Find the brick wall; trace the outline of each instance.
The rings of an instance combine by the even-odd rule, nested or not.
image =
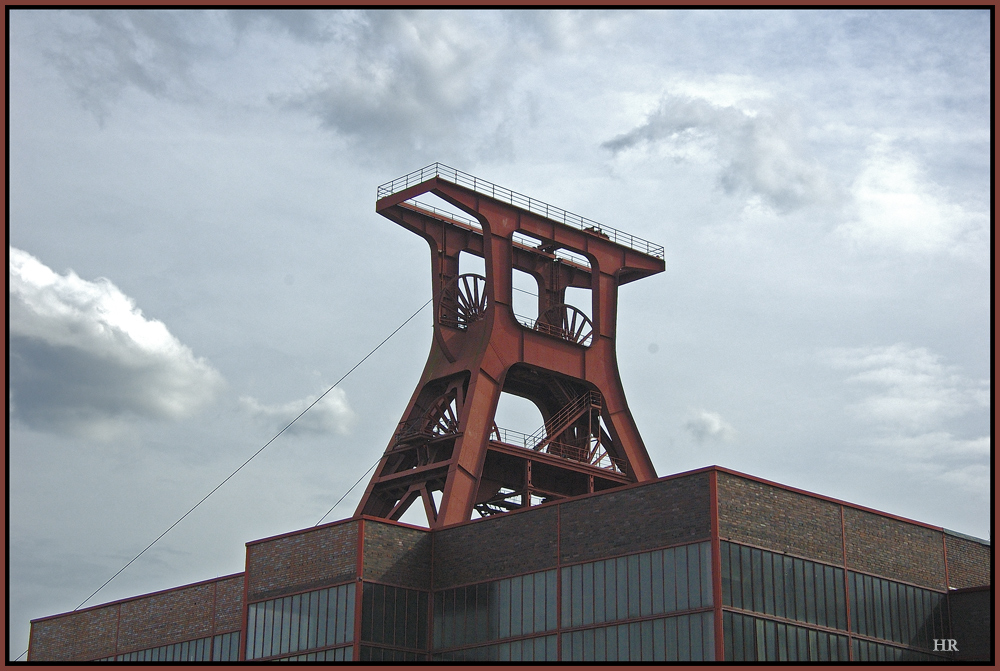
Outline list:
[[[416,589],[429,590],[431,582],[431,532],[368,520],[364,521],[364,579]]]
[[[239,630],[242,625],[242,617],[244,574],[216,581],[215,633],[219,634]]]
[[[556,538],[557,522],[556,507],[551,506],[506,515],[441,530],[434,534],[434,590],[458,585],[493,580],[508,576],[552,568],[556,563]]]
[[[851,569],[942,591],[946,588],[945,581],[944,552],[941,533],[932,529],[866,511],[844,506],[844,517],[847,545],[847,565]]]
[[[355,579],[356,571],[358,521],[348,521],[343,523],[247,544],[246,572],[249,577],[248,602],[260,601],[292,593],[305,591]]]
[[[721,538],[790,554],[798,555],[836,564],[843,564],[843,554],[840,509],[838,504],[723,472],[718,472],[719,521]]]
[[[118,653],[139,650],[205,637],[212,635],[214,585],[202,584],[124,602],[121,606],[118,641]]]
[[[947,549],[947,561],[950,587],[958,589],[988,585],[992,585],[992,546],[952,535],[946,533],[945,538]]]
[[[698,473],[637,487],[612,491],[561,504],[560,541],[561,563],[582,562],[609,556],[643,551],[669,545],[709,539],[710,533],[710,506],[708,473]]]
[[[32,622],[29,661],[89,661],[109,656],[207,637],[216,634],[240,629],[243,578],[241,574],[213,581],[208,581],[131,599],[101,607]]]
[[[86,661],[102,658],[114,654],[117,623],[118,604],[106,606],[32,622],[29,643],[28,661]]]

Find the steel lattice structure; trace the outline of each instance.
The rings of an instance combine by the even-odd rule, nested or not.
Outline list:
[[[440,164],[434,164],[379,187],[376,212],[426,239],[430,246],[434,295],[434,339],[420,380],[355,514],[397,520],[416,499],[421,499],[431,528],[467,521],[474,511],[485,516],[562,498],[655,479],[656,474],[627,405],[618,370],[615,343],[618,286],[663,271],[663,248]],[[540,409],[545,425],[531,435],[497,427],[494,417],[502,391],[528,399]],[[538,317],[515,316],[512,306],[512,270],[529,273],[539,285]],[[591,289],[593,319],[564,299],[568,287]],[[486,276],[459,273],[459,253],[467,252],[485,259]],[[430,192],[470,216],[464,217],[421,204],[414,198]],[[432,492],[441,492],[437,505]]]

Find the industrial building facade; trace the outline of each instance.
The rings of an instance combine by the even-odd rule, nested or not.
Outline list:
[[[32,621],[29,660],[37,661],[468,661],[941,661],[992,658],[992,546],[987,542],[716,467],[711,467],[604,492],[598,492],[434,530],[363,516],[248,543],[245,573]]]

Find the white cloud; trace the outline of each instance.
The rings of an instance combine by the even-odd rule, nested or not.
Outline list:
[[[692,413],[690,418],[685,422],[684,427],[694,437],[697,442],[702,443],[708,440],[725,441],[732,439],[736,433],[735,429],[722,418],[720,414],[701,409]]]
[[[870,150],[864,166],[851,187],[856,212],[852,220],[838,227],[839,233],[857,244],[879,248],[899,249],[911,253],[926,254],[945,253],[986,258],[989,248],[989,218],[987,214],[969,211],[960,205],[949,201],[941,188],[929,181],[915,158],[903,152],[892,150],[883,139]]]
[[[745,109],[735,105],[719,105],[702,98],[667,95],[641,125],[604,143],[604,147],[618,153],[646,144],[662,145],[672,157],[684,160],[712,157],[722,164],[718,182],[727,193],[742,193],[759,196],[779,212],[788,212],[829,198],[831,193],[826,174],[817,161],[808,157],[803,146],[803,133],[796,118],[787,112]]]
[[[867,437],[862,441],[872,456],[890,459],[901,468],[932,477],[950,484],[981,492],[988,488],[992,443],[989,435],[963,437],[948,429],[949,423],[968,415],[985,412],[990,406],[990,386],[988,380],[974,380],[961,375],[957,368],[942,364],[939,356],[924,348],[899,343],[886,347],[847,348],[828,350],[824,354],[833,368],[854,371],[846,380],[849,385],[863,390],[864,396],[846,409],[865,425]]]
[[[65,276],[57,274],[28,253],[11,247],[9,276],[11,396],[14,415],[33,429],[110,439],[127,425],[129,418],[182,419],[212,401],[223,378],[204,359],[195,357],[189,348],[177,340],[160,321],[147,319],[129,298],[107,279],[83,280],[70,270]]]
[[[886,426],[890,425],[909,432],[922,431],[963,415],[973,410],[989,406],[989,385],[987,380],[971,380],[962,376],[956,368],[943,365],[938,356],[925,348],[898,343],[887,347],[848,348],[829,350],[826,355],[835,368],[857,371],[847,378],[848,382],[877,390],[850,407],[853,413],[863,419]]]
[[[340,389],[333,389],[311,408],[288,429],[287,433],[299,433],[326,434],[331,433],[348,434],[355,419],[355,414],[348,404],[346,394]],[[283,428],[316,400],[316,396],[309,397],[278,405],[266,405],[254,398],[244,395],[239,399],[244,408],[254,417],[272,426],[276,430]]]

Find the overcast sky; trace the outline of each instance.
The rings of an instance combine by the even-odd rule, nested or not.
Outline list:
[[[377,185],[437,161],[665,246],[666,272],[621,288],[617,353],[631,409],[659,475],[715,464],[984,538],[990,531],[990,14],[986,11],[651,11],[647,12],[19,11],[9,13],[9,303],[10,309],[9,590],[11,657],[27,648],[28,619],[71,610],[325,390],[431,296],[427,243],[373,212]],[[383,451],[420,375],[430,343],[431,312],[425,310],[306,416],[87,605],[242,571],[246,541],[313,525]],[[327,519],[350,517],[363,489],[360,485]],[[513,405],[503,419],[530,433],[532,418]]]

